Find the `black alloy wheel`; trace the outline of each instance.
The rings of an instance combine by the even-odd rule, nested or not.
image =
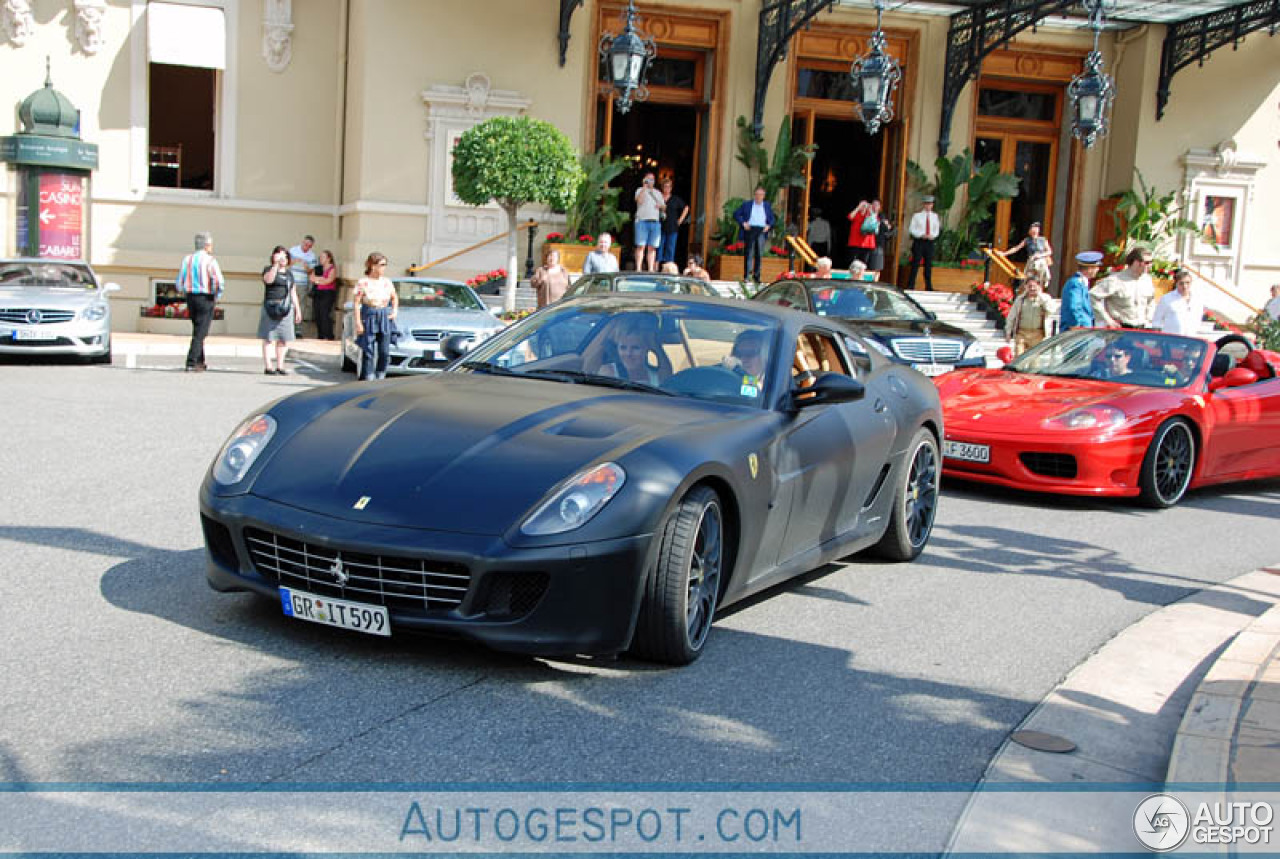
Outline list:
[[[724,520],[718,497],[708,486],[692,489],[672,512],[663,526],[656,565],[648,576],[633,648],[638,655],[658,661],[680,665],[691,663],[701,654],[711,629],[719,596],[724,564]]]
[[[874,548],[875,553],[889,560],[898,561],[910,561],[922,552],[929,539],[936,517],[939,496],[940,460],[937,441],[928,429],[921,428],[912,441],[909,463],[895,492],[889,522],[884,535]]]
[[[1166,508],[1174,505],[1183,497],[1189,485],[1194,469],[1196,450],[1195,438],[1190,427],[1185,421],[1175,419],[1167,422],[1159,427],[1145,456],[1140,474],[1141,499],[1144,504],[1156,508]]]

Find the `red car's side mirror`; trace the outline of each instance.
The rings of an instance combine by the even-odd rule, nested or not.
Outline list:
[[[1233,388],[1253,384],[1258,380],[1257,373],[1250,369],[1243,367],[1237,367],[1230,370],[1223,376],[1212,379],[1209,387],[1212,392],[1223,388]]]
[[[1012,362],[1015,356],[1014,355],[1012,347],[1006,345],[997,349],[996,356],[1001,363],[1006,365]]]

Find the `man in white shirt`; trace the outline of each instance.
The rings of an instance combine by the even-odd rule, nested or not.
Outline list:
[[[657,271],[657,251],[661,243],[661,218],[666,209],[666,202],[661,193],[655,186],[655,175],[649,172],[643,178],[642,186],[635,193],[636,206],[635,225],[635,262],[637,271]]]
[[[911,260],[908,285],[908,289],[914,289],[918,270],[923,264],[925,289],[932,292],[932,266],[935,244],[941,229],[939,215],[933,211],[935,198],[931,195],[923,195],[922,200],[922,210],[914,214],[909,223],[908,232],[912,239]]]
[[[310,320],[312,316],[310,305],[310,276],[315,270],[319,260],[313,249],[315,244],[314,236],[306,235],[300,243],[289,249],[290,259],[290,273],[299,297],[303,301],[304,319]]]
[[[610,251],[612,240],[611,234],[603,231],[598,238],[596,249],[588,253],[583,265],[582,274],[618,272],[619,268],[617,259]]]
[[[1150,251],[1142,247],[1133,247],[1125,257],[1126,268],[1099,281],[1090,291],[1097,325],[1112,328],[1143,328],[1148,325],[1151,315],[1151,303],[1154,297],[1154,287],[1149,272],[1153,257]]]
[[[1265,311],[1273,320],[1280,321],[1280,284],[1276,284],[1271,287],[1271,300],[1265,305]]]
[[[761,276],[762,261],[769,233],[773,229],[776,219],[774,212],[766,197],[766,189],[762,186],[757,186],[753,194],[753,198],[741,204],[735,212],[734,217],[740,227],[740,238],[745,243],[744,277],[760,282]]]
[[[1188,271],[1180,269],[1174,274],[1174,289],[1160,299],[1157,305],[1152,321],[1152,327],[1167,333],[1189,336],[1196,336],[1200,330],[1203,319],[1204,307],[1200,298],[1192,293],[1192,274]]]

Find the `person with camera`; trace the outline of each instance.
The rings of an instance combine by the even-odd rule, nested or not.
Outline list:
[[[284,364],[288,346],[295,338],[295,325],[301,322],[301,311],[294,279],[290,269],[291,258],[288,251],[282,246],[277,245],[272,252],[270,265],[263,270],[264,296],[257,336],[263,341],[264,375],[287,375]],[[274,342],[274,367],[272,357],[272,346]]]
[[[635,225],[635,266],[637,271],[648,271],[653,272],[657,270],[657,252],[662,240],[661,229],[661,217],[666,208],[666,202],[661,193],[655,186],[655,177],[652,172],[644,175],[642,186],[635,193],[636,208]]]

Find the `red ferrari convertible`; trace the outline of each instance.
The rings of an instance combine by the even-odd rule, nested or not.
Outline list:
[[[1078,328],[1045,341],[1004,368],[957,371],[937,378],[944,412],[944,475],[1028,490],[1077,495],[1137,497],[1150,506],[1167,507],[1176,503],[1190,487],[1280,475],[1280,354],[1253,349],[1247,338],[1232,334],[1214,343],[1151,331]]]

